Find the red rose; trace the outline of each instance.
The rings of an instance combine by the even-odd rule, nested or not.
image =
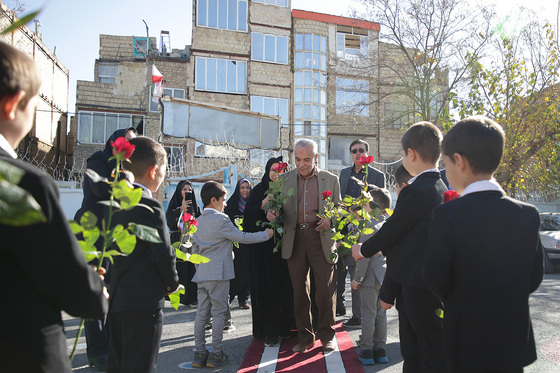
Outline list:
[[[187,213],[184,213],[182,216],[182,221],[189,226],[193,225],[196,227],[198,226],[198,222],[195,218],[195,217]]]
[[[332,194],[332,192],[330,191],[324,191],[322,194],[323,200],[325,200],[331,196]]]
[[[444,203],[455,199],[459,197],[458,193],[456,191],[452,190],[449,190],[444,193],[444,197],[443,201]]]
[[[130,142],[123,137],[119,137],[113,142],[111,142],[111,146],[113,147],[113,155],[117,155],[118,154],[122,155],[125,159],[129,159],[132,154],[133,154],[135,147],[135,145],[130,144]]]
[[[361,156],[359,161],[356,163],[358,163],[363,166],[367,165],[373,162],[374,161],[374,157],[370,155],[371,156],[365,157],[367,156]]]
[[[280,163],[273,168],[274,171],[278,173],[283,173],[287,168],[287,163],[280,162]]]

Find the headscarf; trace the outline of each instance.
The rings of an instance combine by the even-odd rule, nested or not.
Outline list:
[[[237,216],[242,215],[246,205],[247,199],[243,199],[240,194],[240,188],[242,183],[247,182],[251,189],[251,185],[248,179],[242,179],[237,182],[236,188],[234,192],[228,200],[226,208],[225,207],[224,212],[228,215],[233,222],[236,215]]]
[[[261,183],[265,192],[269,189],[269,184],[271,181],[270,176],[269,176],[271,168],[274,163],[281,163],[283,160],[283,156],[278,156],[280,157],[269,159],[266,165],[265,170]]]
[[[194,194],[194,190],[193,186],[191,182],[187,180],[183,180],[179,182],[173,195],[169,202],[168,211],[173,210],[181,206],[183,201],[182,190],[185,185],[190,185],[193,191],[191,199],[191,203],[187,212],[192,215],[196,217],[200,216],[199,210],[196,199]]]

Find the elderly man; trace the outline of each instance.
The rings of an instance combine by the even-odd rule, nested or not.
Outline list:
[[[343,197],[347,195],[356,198],[360,196],[362,187],[360,187],[353,177],[360,180],[364,180],[367,168],[367,183],[375,185],[381,188],[385,188],[385,174],[378,170],[369,166],[363,167],[359,162],[362,156],[369,157],[369,145],[365,140],[358,139],[351,142],[349,149],[354,164],[351,166],[342,170],[340,177],[340,190]],[[344,296],[347,272],[347,266],[350,273],[353,274],[355,263],[350,253],[338,261],[337,266],[338,272],[337,295],[336,312],[337,316],[342,316],[346,314],[346,309],[344,303]],[[360,290],[352,290],[352,317],[343,325],[348,328],[361,328],[361,313],[360,309],[361,305]]]
[[[334,263],[329,258],[336,248],[335,241],[331,240],[332,232],[330,219],[321,219],[316,215],[324,211],[325,203],[322,197],[323,192],[330,191],[335,204],[340,201],[340,196],[338,178],[329,172],[318,169],[317,163],[318,155],[317,144],[311,139],[299,139],[294,146],[296,168],[283,175],[285,182],[285,192],[293,188],[294,192],[283,206],[284,232],[282,247],[282,257],[287,260],[294,293],[294,313],[298,330],[298,341],[292,352],[304,352],[313,347],[315,339],[311,318],[310,287],[310,267],[313,271],[316,289],[315,299],[318,310],[318,323],[317,336],[321,341],[324,351],[332,351],[334,347],[334,308],[336,296],[336,273]],[[269,211],[267,218],[272,221],[275,216],[275,211]]]

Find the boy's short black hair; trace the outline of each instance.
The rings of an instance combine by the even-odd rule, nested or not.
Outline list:
[[[200,194],[202,202],[204,207],[209,206],[212,198],[216,198],[216,200],[220,199],[222,196],[226,195],[227,191],[225,187],[221,184],[215,181],[208,181],[202,186]]]
[[[505,134],[501,126],[491,119],[483,116],[472,116],[464,119],[455,124],[446,134],[442,143],[442,149],[443,153],[454,161],[453,154],[458,153],[465,157],[471,166],[473,174],[477,174],[484,173],[493,174],[498,168],[502,159],[505,145]]]
[[[442,135],[440,130],[433,124],[427,121],[423,121],[414,124],[405,132],[401,139],[401,145],[406,155],[409,149],[413,149],[418,153],[422,160],[433,163],[437,163],[440,157],[441,153],[440,145],[442,140]]]
[[[164,148],[159,143],[152,139],[144,136],[132,138],[128,141],[136,147],[130,158],[130,162],[123,162],[123,168],[133,173],[137,177],[144,176],[147,171],[154,165],[161,167],[165,165],[167,161],[167,154]]]
[[[0,42],[0,100],[8,95],[12,96],[17,94],[21,91],[24,91],[26,95],[20,102],[20,108],[25,108],[30,99],[37,95],[41,86],[41,78],[37,67],[30,57],[21,51],[4,42]]]
[[[401,164],[395,171],[394,175],[396,184],[400,187],[404,184],[408,182],[412,177],[405,167]]]
[[[381,210],[385,210],[391,206],[391,196],[389,191],[385,188],[381,188],[372,184],[368,184],[368,191],[372,198],[374,202],[378,205]]]
[[[350,152],[351,151],[353,146],[357,144],[365,145],[364,146],[367,152],[369,152],[369,145],[365,140],[357,139],[353,141],[352,141],[349,147]]]

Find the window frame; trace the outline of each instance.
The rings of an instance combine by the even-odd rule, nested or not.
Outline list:
[[[271,97],[267,96],[251,95],[250,98],[250,110],[264,114],[280,116],[282,119],[281,121],[283,126],[289,122],[289,110],[290,100],[285,98]],[[269,113],[265,112],[265,102],[268,100],[274,100],[275,113]],[[263,111],[255,110],[254,105],[254,100],[262,100],[262,105]],[[281,112],[281,105],[285,105],[285,115],[281,115],[280,110]]]
[[[349,26],[338,26],[336,33],[336,55],[338,58],[349,59],[358,59],[363,56],[367,56],[368,52],[368,33],[366,29],[357,28]],[[359,38],[360,47],[359,49],[355,48],[347,47],[347,38]],[[343,38],[344,44],[342,47],[340,44],[341,38]],[[349,52],[351,51],[358,51],[356,52]]]
[[[138,126],[145,123],[145,116],[137,114],[130,114],[114,112],[91,111],[83,110],[79,110],[77,114],[77,142],[83,144],[106,144],[108,139],[114,131],[107,132],[107,116],[117,116],[117,125],[116,129],[124,129],[132,126],[138,129]],[[105,135],[103,142],[93,142],[94,126],[94,117],[99,118],[102,114],[104,118],[104,126],[103,131]],[[90,115],[91,119],[89,125],[89,141],[85,140],[82,141],[83,130],[81,121],[82,115]],[[118,124],[120,121],[120,117],[130,117],[130,121],[131,125],[121,126]],[[139,123],[135,125],[134,121],[135,117]]]
[[[167,155],[167,167],[166,174],[177,174],[181,173],[184,167],[185,163],[185,157],[184,146],[170,145],[162,145],[166,151]],[[173,156],[171,150],[178,150],[179,154],[178,156]],[[172,165],[174,159],[179,161],[177,165],[177,161]]]
[[[200,27],[238,32],[248,33],[248,0],[197,0],[196,21],[196,26]],[[230,13],[233,7],[230,5],[236,2],[236,14],[233,18]],[[216,9],[215,18],[214,17],[214,12],[210,12],[211,2],[215,3]],[[229,23],[234,19],[235,19],[236,24],[234,29]],[[225,8],[225,13],[220,14],[221,7]],[[208,25],[215,19],[215,25]],[[201,22],[201,17],[205,17],[205,21]],[[225,26],[224,28],[223,22],[225,22]],[[240,23],[244,24],[240,27]]]
[[[348,115],[364,117],[369,117],[369,81],[365,80],[342,78],[336,78],[336,99],[335,103],[337,115]],[[347,96],[355,95],[359,96],[360,100],[358,101],[352,100],[353,106],[357,108],[359,104],[365,101],[367,104],[361,105],[363,109],[350,112],[348,110],[344,110],[341,103],[339,103],[339,99],[342,94],[344,97],[345,101],[350,101]],[[354,82],[365,83],[365,86],[361,86]],[[350,84],[348,85],[342,84],[343,81]],[[356,89],[347,89],[356,87]],[[341,87],[347,88],[343,90]]]
[[[146,58],[150,49],[150,39],[146,37],[133,37],[133,57],[138,58]],[[141,42],[142,41],[146,42],[146,51],[145,53],[141,52],[139,47],[137,46],[139,41]]]
[[[163,90],[163,95],[165,96],[184,99],[185,97],[185,89],[181,88],[164,87]],[[161,110],[159,106],[159,102],[157,103],[153,101],[153,84],[150,88],[150,98],[149,111],[152,112],[160,112]],[[183,94],[181,98],[175,95],[175,92],[181,92],[181,90]],[[172,95],[166,95],[166,90],[172,90]],[[157,109],[153,109],[153,108],[156,104],[157,105]]]
[[[288,36],[268,34],[264,33],[256,32],[252,32],[251,39],[251,60],[256,61],[268,63],[273,63],[278,64],[287,65],[289,60],[289,49]],[[267,59],[267,48],[270,43],[270,41],[267,42],[267,37],[274,37],[274,59],[272,60]],[[285,61],[279,61],[279,38],[285,39]],[[255,36],[262,36],[262,51],[260,48],[256,48],[255,41]],[[258,49],[259,55],[255,55]],[[258,58],[260,54],[263,58]]]
[[[216,92],[221,93],[247,95],[247,61],[243,61],[210,57],[196,56],[195,63],[195,90],[200,91]],[[216,65],[215,78],[216,85],[215,89],[208,89],[208,60],[215,60]],[[229,91],[228,89],[232,83],[229,78],[229,74],[231,73],[231,65],[227,62],[233,62],[236,64],[235,69],[235,83],[233,84],[235,87],[235,91]],[[199,85],[200,83],[199,77],[199,72],[201,68],[198,61],[204,61],[204,86]],[[221,67],[220,61],[225,61],[225,79],[219,79],[218,74]],[[219,89],[222,83],[225,82],[225,90],[221,90]],[[243,66],[243,76],[239,78],[241,66]],[[239,90],[241,82],[243,85],[243,91]]]
[[[116,77],[118,74],[119,63],[99,63],[98,66],[98,81],[99,83],[110,84],[116,84]],[[105,67],[109,67],[116,68],[116,73],[113,75],[103,75],[101,69]],[[103,78],[112,80],[112,82],[104,82],[100,80]]]
[[[289,4],[289,1],[287,0],[252,0],[253,2],[258,3],[265,5],[277,6],[282,7],[288,8]],[[280,4],[278,3],[285,2],[285,5]]]

